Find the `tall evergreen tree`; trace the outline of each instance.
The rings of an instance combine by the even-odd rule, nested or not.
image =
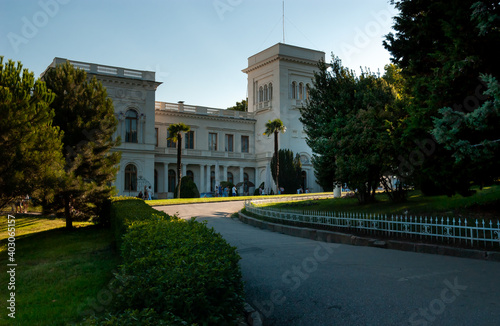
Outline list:
[[[499,77],[500,67],[498,60],[500,49],[496,46],[500,36],[498,26],[494,29],[495,19],[483,20],[484,16],[492,13],[498,18],[499,7],[497,1],[459,0],[455,1],[435,0],[402,0],[392,2],[400,12],[395,18],[394,29],[396,33],[387,35],[383,45],[391,52],[393,62],[402,69],[402,73],[408,83],[410,103],[407,108],[408,118],[405,122],[407,127],[402,136],[408,152],[420,151],[419,144],[423,141],[432,142],[436,149],[422,163],[415,166],[414,179],[426,194],[444,193],[451,195],[457,192],[465,195],[469,194],[470,181],[476,172],[466,161],[456,162],[452,156],[453,152],[436,143],[430,132],[434,127],[433,118],[440,118],[439,109],[449,107],[456,111],[472,112],[482,105],[486,99],[483,93],[486,89],[480,78],[481,73]]]
[[[60,174],[63,162],[61,152],[61,134],[58,128],[52,124],[54,112],[50,105],[54,98],[54,94],[48,89],[43,81],[34,78],[34,74],[27,69],[22,69],[22,65],[19,61],[17,65],[11,60],[4,64],[2,55],[0,58],[0,187],[0,210],[18,197],[29,194],[33,197],[37,191],[44,187],[51,187]]]
[[[167,139],[177,143],[177,175],[178,179],[177,190],[178,188],[177,194],[177,198],[181,198],[181,188],[182,174],[181,170],[182,150],[182,133],[190,131],[190,127],[181,122],[177,124],[171,124],[168,128],[168,132],[169,136]]]
[[[112,139],[117,127],[117,121],[114,115],[113,104],[101,82],[93,78],[89,79],[85,71],[76,68],[68,62],[48,70],[43,77],[48,87],[57,95],[52,105],[55,111],[54,123],[64,132],[63,140],[63,154],[65,158],[65,175],[61,180],[60,187],[57,192],[57,198],[61,199],[60,203],[64,209],[67,228],[72,228],[73,219],[77,216],[94,217],[98,215],[104,201],[115,193],[115,189],[111,184],[115,179],[121,154],[110,150],[120,144],[120,139]]]
[[[276,168],[277,160],[274,154],[271,160],[271,169],[273,180],[283,188],[285,194],[294,194],[301,185],[301,177],[302,167],[299,154],[298,153],[295,157],[293,151],[286,149],[279,149],[278,154],[279,155],[280,169],[279,182],[277,182],[276,177]]]
[[[383,78],[379,78],[368,72],[363,72],[360,77],[356,76],[353,71],[343,67],[339,58],[333,57],[332,63],[329,67],[323,62],[319,62],[319,72],[315,74],[309,100],[306,106],[301,108],[301,118],[307,137],[306,141],[313,151],[313,162],[315,173],[319,183],[332,188],[335,181],[345,183],[352,189],[357,189],[356,195],[361,203],[373,201],[375,191],[385,174],[394,172],[394,157],[397,152],[397,145],[391,134],[394,127],[395,115],[391,114],[396,97],[396,90]]]

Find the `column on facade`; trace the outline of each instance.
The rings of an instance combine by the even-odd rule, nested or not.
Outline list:
[[[221,180],[220,179],[220,170],[219,163],[220,162],[216,161],[215,168],[215,184],[218,185],[219,185]]]
[[[228,179],[227,174],[228,176],[228,169],[227,165],[224,165],[223,168],[223,172],[222,181],[227,181]]]
[[[186,176],[186,172],[187,164],[183,163],[180,165],[182,165],[181,168],[181,177]]]
[[[265,188],[266,194],[270,194],[270,193],[273,188],[271,173],[269,164],[266,164],[265,169]]]
[[[244,182],[244,169],[245,168],[241,167],[239,169],[239,182],[242,183]],[[240,194],[243,194],[244,192],[244,185],[242,185],[238,190]]]
[[[163,162],[164,170],[164,187],[163,192],[167,194],[168,192],[168,163]]]
[[[199,165],[200,175],[200,183],[198,189],[199,187],[200,192],[205,192],[204,189],[205,189],[204,184],[205,180],[204,176],[204,172],[205,166],[203,165]]]
[[[211,190],[211,166],[209,165],[205,165],[206,169],[206,186],[205,190],[206,192],[210,192]]]

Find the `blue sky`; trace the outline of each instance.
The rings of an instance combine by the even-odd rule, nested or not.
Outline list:
[[[222,108],[226,108],[245,98],[247,78],[241,70],[247,67],[247,58],[283,40],[282,9],[283,0],[42,0],[38,1],[0,0],[0,53],[4,58],[22,62],[24,66],[39,76],[56,57],[135,69],[157,71],[157,80],[163,83],[157,90],[156,100],[174,102],[182,100],[188,104]],[[360,66],[367,67],[374,71],[383,70],[384,65],[390,63],[390,55],[382,46],[383,36],[391,31],[392,17],[397,13],[387,0],[353,0],[349,1],[325,0],[285,0],[285,43],[324,51],[329,61],[332,52],[341,58],[344,65],[358,71]]]

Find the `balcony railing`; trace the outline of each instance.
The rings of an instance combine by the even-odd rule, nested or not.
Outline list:
[[[155,104],[155,110],[159,111],[176,112],[180,112],[208,116],[213,116],[229,118],[242,119],[254,119],[254,114],[251,112],[246,112],[231,110],[213,108],[197,106],[186,105],[180,102],[178,103],[172,103],[156,101]]]

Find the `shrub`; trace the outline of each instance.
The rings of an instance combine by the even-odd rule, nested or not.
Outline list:
[[[123,264],[114,284],[119,294],[116,302],[121,310],[151,308],[161,314],[169,312],[190,323],[197,323],[211,325],[231,325],[242,311],[243,293],[240,268],[238,262],[240,258],[235,248],[231,246],[217,233],[211,228],[207,228],[205,224],[194,221],[174,220],[169,221],[157,219],[152,221],[132,225],[123,240],[122,250]]]
[[[121,243],[122,264],[112,283],[115,294],[115,311],[99,319],[88,319],[89,325],[133,325],[135,320],[138,325],[187,325],[195,322],[204,325],[233,325],[243,310],[243,285],[241,279],[241,271],[238,263],[240,258],[235,248],[229,245],[222,237],[211,228],[194,220],[187,222],[155,210],[142,200],[135,198],[114,198],[111,208],[111,219],[117,242]]]
[[[193,181],[191,177],[187,176],[183,176],[181,180],[181,192],[180,194],[181,198],[200,198],[200,194],[195,182]],[[176,199],[178,191],[178,186],[177,184],[174,195]]]
[[[174,218],[177,217],[171,217],[165,213],[156,210],[147,204],[141,199],[133,197],[114,197],[112,200],[112,204],[110,210],[110,216],[111,224],[116,242],[118,243],[118,248],[120,246],[123,235],[125,234],[128,227],[135,222],[152,220],[152,217],[167,219]]]

